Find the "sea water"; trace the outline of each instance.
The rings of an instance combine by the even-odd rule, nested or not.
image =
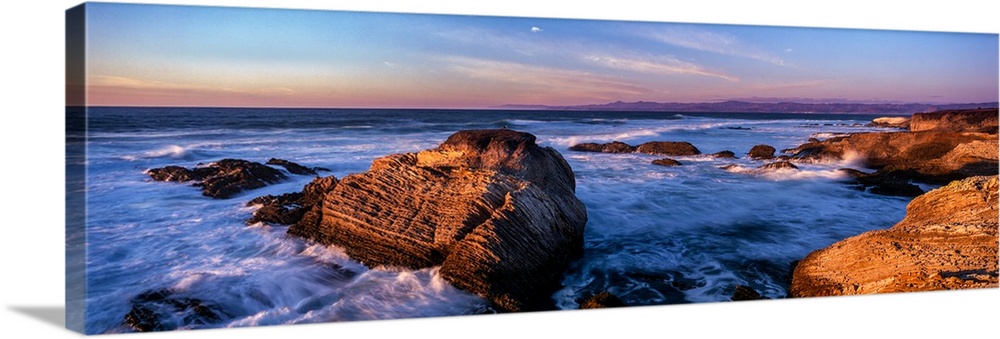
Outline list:
[[[287,226],[245,223],[255,209],[244,205],[253,197],[298,191],[314,177],[288,174],[289,180],[226,199],[207,198],[188,183],[153,182],[144,170],[171,165],[190,167],[226,158],[265,162],[272,157],[332,170],[319,174],[339,177],[368,170],[373,159],[390,154],[434,148],[454,132],[466,129],[508,128],[535,134],[540,145],[557,149],[574,169],[577,195],[588,210],[584,255],[573,263],[552,299],[557,308],[575,309],[583,297],[608,290],[630,306],[727,301],[737,285],[748,285],[770,299],[787,296],[792,263],[810,252],[865,231],[890,227],[904,216],[908,198],[881,196],[859,191],[845,184],[838,168],[856,166],[852,159],[799,165],[800,171],[753,172],[766,162],[747,159],[744,155],[753,145],[768,144],[780,150],[840,134],[877,130],[863,125],[875,116],[865,115],[469,110],[386,110],[93,107],[87,113],[85,207],[86,333],[128,332],[122,324],[136,296],[149,291],[170,290],[174,297],[196,299],[216,310],[220,319],[208,322],[173,322],[180,328],[230,327],[490,313],[488,301],[453,287],[439,275],[437,267],[415,270],[388,267],[367,267],[349,258],[341,248],[320,245],[286,234]],[[650,164],[661,156],[573,152],[567,149],[576,143],[614,141],[636,145],[649,141],[688,141],[706,155],[728,149],[741,158],[721,159],[705,155],[673,157],[683,165],[669,168]]]

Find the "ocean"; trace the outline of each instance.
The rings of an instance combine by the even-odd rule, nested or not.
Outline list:
[[[176,300],[196,300],[218,316],[206,322],[179,313],[163,319],[171,330],[479,314],[492,312],[486,300],[453,287],[432,268],[412,270],[389,267],[366,267],[346,256],[341,248],[318,245],[286,234],[287,226],[245,223],[255,209],[244,205],[253,197],[298,191],[314,177],[290,174],[287,181],[239,194],[230,199],[211,199],[189,184],[152,181],[144,170],[171,165],[189,167],[226,158],[263,162],[276,157],[308,166],[329,168],[336,178],[367,170],[373,159],[391,154],[434,148],[454,132],[466,129],[508,128],[535,134],[540,145],[557,149],[575,170],[577,196],[588,208],[584,255],[564,274],[563,287],[551,296],[559,309],[577,309],[581,297],[608,290],[630,305],[656,305],[728,301],[737,284],[750,286],[769,298],[786,297],[793,262],[816,250],[865,231],[890,227],[903,218],[909,198],[881,196],[856,190],[843,183],[838,168],[859,166],[853,160],[799,165],[800,171],[753,172],[766,162],[743,158],[753,145],[768,144],[779,150],[798,146],[810,138],[825,139],[839,134],[880,130],[863,126],[877,116],[857,114],[778,114],[566,111],[181,108],[88,107],[86,140],[66,139],[86,146],[84,225],[85,252],[86,333],[129,332],[123,321],[137,296],[153,291],[169,291]],[[580,142],[608,142],[617,140],[634,145],[649,141],[688,141],[706,155],[674,157],[682,166],[666,167],[649,164],[662,156],[573,152],[567,148]],[[707,155],[723,150],[735,151],[739,159],[719,159]],[[719,167],[735,164],[729,171]]]

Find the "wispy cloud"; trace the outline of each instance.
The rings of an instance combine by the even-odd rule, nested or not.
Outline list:
[[[93,75],[88,82],[88,86],[95,87],[115,88],[129,90],[183,91],[213,93],[241,94],[250,95],[287,95],[295,93],[296,90],[286,87],[275,86],[251,88],[236,88],[229,86],[212,86],[197,84],[184,84],[129,77],[105,75]]]
[[[568,39],[534,39],[524,35],[512,35],[481,29],[470,29],[450,32],[442,36],[465,43],[516,52],[523,55],[553,57],[578,60],[584,63],[612,69],[663,75],[696,75],[724,79],[728,81],[740,81],[737,77],[722,71],[710,69],[696,63],[681,60],[673,56],[665,55],[649,55],[631,50],[627,47],[604,43],[597,43]],[[542,31],[537,27],[533,27],[531,31]],[[499,53],[496,58],[504,58],[503,53]]]
[[[450,56],[441,58],[452,65],[452,70],[465,76],[479,80],[507,83],[506,85],[515,84],[513,88],[522,93],[526,93],[535,98],[553,98],[586,100],[619,98],[652,93],[653,90],[616,77],[577,70],[553,68],[519,63],[475,58]]]
[[[785,61],[776,55],[749,44],[743,42],[733,35],[698,29],[679,27],[670,27],[661,29],[652,30],[642,33],[649,39],[671,45],[702,51],[753,59],[782,66],[786,65]]]
[[[542,29],[536,26],[532,26],[534,27],[531,27],[531,32],[536,33],[541,32],[542,30]]]
[[[720,71],[715,71],[706,69],[702,66],[694,63],[683,61],[670,56],[643,58],[627,57],[607,55],[591,55],[583,57],[585,60],[606,67],[623,70],[664,75],[693,75],[713,77],[735,82],[741,80],[738,78]]]

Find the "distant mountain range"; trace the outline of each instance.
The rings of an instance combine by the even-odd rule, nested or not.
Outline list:
[[[985,108],[998,108],[998,102],[953,104],[893,103],[815,103],[781,102],[769,103],[742,101],[704,102],[700,103],[652,102],[643,101],[631,102],[616,101],[604,104],[565,106],[535,105],[504,105],[496,108],[503,109],[548,110],[591,110],[614,111],[656,111],[679,112],[713,112],[778,113],[848,113],[871,114],[907,114],[945,110]]]

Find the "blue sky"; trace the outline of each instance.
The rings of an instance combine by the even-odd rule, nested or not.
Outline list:
[[[88,103],[92,105],[193,106],[374,107],[482,108],[506,104],[570,105],[625,101],[697,102],[755,98],[831,101],[933,102],[938,103],[998,101],[998,38],[996,34],[945,33],[553,19],[434,15],[91,3],[88,8]]]

